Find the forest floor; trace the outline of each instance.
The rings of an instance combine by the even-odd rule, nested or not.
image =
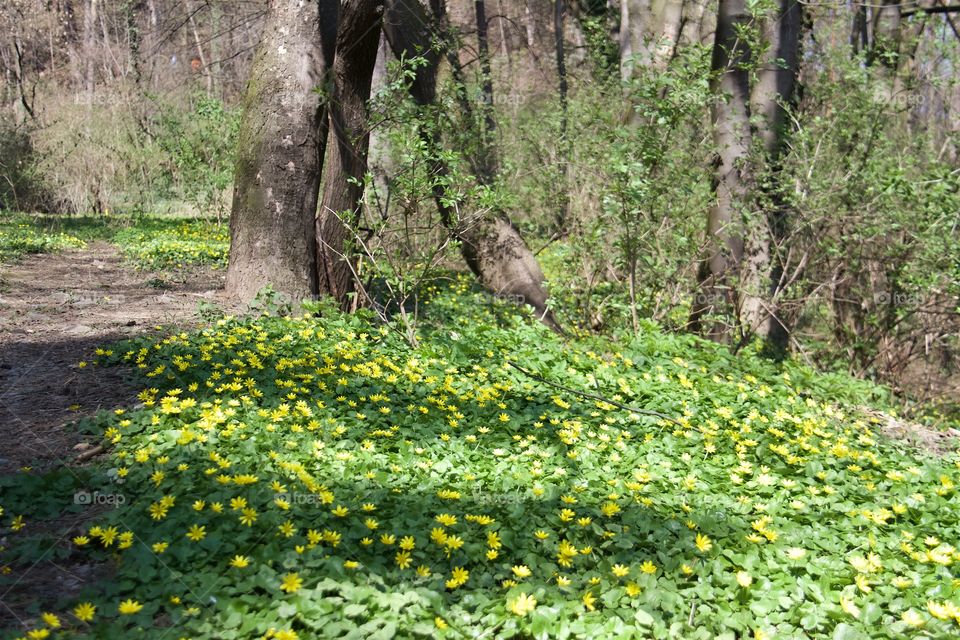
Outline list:
[[[20,261],[0,267],[0,471],[0,477],[28,467],[37,473],[55,468],[68,469],[82,460],[85,452],[95,453],[73,424],[81,418],[135,403],[137,390],[122,368],[85,367],[79,364],[92,357],[94,350],[123,338],[174,327],[187,329],[201,322],[198,312],[200,302],[219,304],[224,301],[222,272],[200,266],[158,279],[156,273],[140,271],[123,261],[117,246],[95,241],[82,250],[24,256]],[[103,571],[99,566],[68,564],[48,554],[25,574],[13,593],[7,588],[0,614],[0,628],[20,617],[18,601],[25,605],[46,593],[72,593]],[[71,530],[70,524],[56,520],[49,522],[50,532]],[[99,509],[91,509],[80,514],[83,519],[97,517]]]
[[[0,474],[9,473],[24,466],[44,467],[62,462],[83,447],[78,434],[62,426],[103,409],[126,405],[135,399],[135,388],[125,381],[125,372],[118,369],[88,369],[78,364],[92,356],[94,349],[125,337],[157,331],[160,327],[189,327],[199,322],[198,306],[200,302],[222,303],[222,272],[196,267],[169,280],[158,278],[155,273],[138,271],[123,262],[118,247],[97,241],[82,250],[25,256],[20,262],[0,267],[0,420]]]

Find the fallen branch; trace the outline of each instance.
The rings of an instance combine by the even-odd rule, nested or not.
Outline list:
[[[105,446],[101,444],[93,447],[81,453],[76,457],[75,461],[79,463],[84,462],[101,453],[105,450]]]
[[[634,407],[617,402],[601,396],[577,390],[548,380],[523,368],[513,362],[507,361],[508,365],[516,369],[525,375],[540,382],[584,398],[600,401],[637,414],[657,417],[675,424],[679,426],[684,427],[682,423],[664,414],[655,411]]]

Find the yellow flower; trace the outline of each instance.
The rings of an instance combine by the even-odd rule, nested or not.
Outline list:
[[[696,536],[695,543],[697,548],[700,552],[705,553],[711,549],[713,545],[709,537],[703,534],[699,534]]]
[[[638,596],[642,591],[641,587],[635,583],[631,582],[626,585],[626,592],[629,597],[633,598]]]
[[[198,542],[203,539],[206,535],[205,526],[193,524],[190,529],[186,535],[191,541]]]
[[[348,508],[342,505],[338,505],[335,509],[332,510],[333,515],[339,517],[343,517],[347,516],[349,512]]]
[[[348,560],[344,562],[344,567],[348,569],[355,569],[359,567],[360,563],[356,561]]]
[[[630,567],[619,564],[614,564],[612,567],[612,573],[617,577],[624,577],[630,573]]]
[[[302,581],[297,573],[288,573],[283,576],[280,589],[288,593],[296,593],[302,586]]]
[[[434,618],[435,625],[438,629],[443,630],[447,628],[448,626],[446,622],[440,617],[438,616]]]
[[[429,567],[425,565],[421,565],[417,567],[416,572],[419,577],[428,577],[431,575],[431,571]]]
[[[588,611],[593,611],[595,608],[594,604],[596,600],[591,591],[587,591],[582,598],[582,602]]]
[[[455,589],[466,583],[469,577],[469,571],[462,567],[457,567],[452,570],[451,578],[446,581],[445,586],[449,589]]]
[[[456,516],[449,514],[444,513],[436,516],[434,519],[442,525],[447,526],[452,526],[456,524],[457,520]]]
[[[947,620],[952,617],[950,610],[946,603],[939,603],[932,600],[927,603],[928,612],[936,618],[942,620]]]
[[[739,585],[744,588],[748,588],[752,584],[753,580],[752,576],[748,572],[744,571],[738,571],[736,574],[736,580]]]
[[[55,629],[60,627],[61,623],[59,619],[55,614],[51,613],[42,613],[41,617],[45,624],[50,628]]]
[[[535,537],[540,540],[544,540],[548,538],[549,537],[549,533],[542,530],[539,530],[534,533]]]
[[[556,578],[557,585],[561,587],[565,587],[570,586],[571,582],[570,578],[559,574]]]
[[[82,536],[77,536],[73,538],[73,543],[79,546],[85,546],[90,542],[90,538],[87,536],[80,535]]]
[[[273,640],[298,640],[299,638],[298,633],[291,629],[277,631],[273,636]]]
[[[909,626],[916,628],[924,625],[925,621],[919,613],[912,609],[902,612],[901,620]]]
[[[399,547],[403,550],[408,551],[414,550],[415,545],[415,539],[411,536],[406,536],[401,539]]]
[[[372,518],[368,518],[363,522],[367,528],[371,530],[376,530],[379,525],[376,519]]]
[[[518,616],[523,617],[534,610],[537,606],[537,602],[536,598],[523,592],[518,598],[508,605],[511,612]]]
[[[96,612],[96,608],[92,603],[84,602],[77,605],[73,610],[73,615],[78,619],[84,622],[88,622],[93,619]]]
[[[641,564],[640,569],[643,573],[652,574],[656,573],[657,569],[656,565],[652,561],[648,560]]]
[[[121,602],[118,608],[119,613],[123,615],[131,615],[137,613],[142,609],[143,605],[136,601],[131,599],[128,599]]]
[[[395,562],[399,569],[405,569],[409,567],[411,563],[411,553],[408,551],[401,551],[396,554],[395,558]]]
[[[861,613],[859,608],[851,601],[842,595],[840,598],[840,603],[843,610],[848,614],[855,618],[859,618]]]
[[[525,565],[512,566],[512,571],[515,576],[522,579],[531,576],[531,570]]]
[[[806,550],[801,548],[795,547],[791,547],[786,550],[786,553],[789,559],[796,561],[804,558],[806,554]]]
[[[601,508],[601,512],[608,517],[612,517],[621,511],[620,506],[616,503],[611,501],[603,504]]]
[[[230,566],[237,568],[246,568],[249,564],[249,558],[245,556],[241,555],[235,555],[230,562]]]
[[[385,545],[389,546],[394,544],[396,540],[396,536],[392,534],[381,534],[380,539],[381,543]]]

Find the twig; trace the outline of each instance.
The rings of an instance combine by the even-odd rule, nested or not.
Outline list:
[[[103,452],[105,448],[102,444],[93,447],[81,453],[76,457],[75,461],[79,463],[84,462]]]
[[[655,411],[638,408],[616,402],[602,396],[588,393],[564,386],[546,379],[523,368],[513,362],[507,361],[508,365],[516,369],[527,376],[547,385],[555,387],[582,397],[603,402],[634,413],[656,417],[669,421],[679,426],[683,427],[684,425],[678,421],[664,414]]]

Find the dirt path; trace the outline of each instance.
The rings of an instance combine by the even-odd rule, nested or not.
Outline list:
[[[126,382],[124,372],[113,368],[78,367],[78,362],[90,358],[95,348],[128,336],[152,332],[157,325],[184,327],[199,322],[198,307],[202,301],[223,305],[222,272],[206,269],[194,271],[176,284],[161,282],[153,272],[138,272],[122,262],[117,247],[102,242],[91,244],[87,249],[56,254],[27,256],[17,264],[0,266],[0,475],[24,467],[44,468],[75,458],[80,437],[66,424],[102,409],[130,403],[137,391]]]

